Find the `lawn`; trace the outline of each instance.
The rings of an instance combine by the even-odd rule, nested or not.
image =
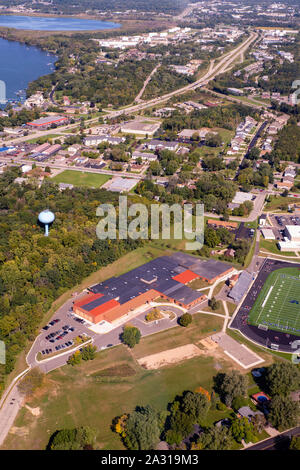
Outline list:
[[[249,323],[257,326],[258,324],[269,326],[274,330],[300,335],[300,317],[299,313],[300,299],[300,278],[299,269],[295,268],[284,268],[272,272],[268,277],[255,302],[251,310],[249,317]]]
[[[48,134],[43,137],[40,137],[32,139],[27,141],[27,143],[34,144],[38,142],[46,142],[50,139],[58,139],[62,137],[62,135],[58,134]]]
[[[283,252],[277,247],[277,243],[276,240],[267,240],[261,239],[260,242],[260,249],[265,250],[271,253],[283,256],[290,256],[294,257],[296,256],[294,252]]]
[[[86,186],[98,188],[100,187],[110,179],[111,179],[111,176],[102,174],[91,173],[87,172],[82,172],[70,170],[66,170],[52,178],[53,181],[57,183],[67,183],[72,184],[75,186]]]
[[[188,328],[178,328],[142,339],[140,344],[130,352],[123,345],[98,353],[96,359],[76,367],[66,366],[47,374],[45,386],[28,403],[30,407],[40,407],[40,416],[33,416],[27,408],[23,407],[14,424],[14,433],[10,433],[5,442],[3,449],[45,449],[51,434],[58,429],[83,425],[88,425],[98,430],[97,442],[98,448],[113,450],[123,449],[123,445],[117,434],[113,433],[110,428],[113,418],[123,413],[132,411],[136,405],[151,404],[159,410],[165,410],[169,402],[185,390],[194,390],[200,385],[211,391],[214,376],[218,371],[213,358],[209,356],[196,357],[178,364],[152,371],[143,369],[138,365],[136,358],[145,355],[198,340],[212,332],[215,328],[219,328],[218,320],[207,315],[199,315]],[[218,360],[223,371],[229,371],[232,365],[228,362]]]
[[[227,308],[230,316],[232,316],[232,315],[236,309],[237,305],[231,302],[228,302],[227,300]]]
[[[285,197],[281,196],[277,195],[279,196],[271,196],[270,199],[271,199],[266,205],[264,209],[268,211],[270,210],[274,210],[278,209],[283,210],[287,210],[288,206],[289,205],[294,203],[297,202],[297,198],[291,197]]]

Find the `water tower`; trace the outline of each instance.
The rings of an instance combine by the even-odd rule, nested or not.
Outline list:
[[[50,210],[46,209],[39,214],[38,219],[41,223],[45,225],[45,236],[48,236],[49,230],[49,224],[51,224],[55,219],[55,215]]]

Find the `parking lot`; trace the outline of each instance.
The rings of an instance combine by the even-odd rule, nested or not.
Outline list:
[[[88,323],[74,315],[71,308],[72,303],[65,308],[61,310],[52,318],[50,322],[42,327],[40,335],[38,336],[34,345],[35,354],[41,353],[44,359],[53,354],[64,350],[74,346],[74,338],[79,336],[82,340],[86,337],[92,337],[95,335],[88,328]]]
[[[286,215],[272,215],[268,217],[271,219],[272,225],[274,227],[272,227],[276,240],[283,240],[284,238],[284,229],[286,225],[300,225],[300,218],[298,214],[299,213],[296,214]]]

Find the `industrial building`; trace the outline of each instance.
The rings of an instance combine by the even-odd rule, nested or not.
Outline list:
[[[269,240],[275,240],[276,238],[272,229],[261,229],[261,232],[264,238],[264,239]]]
[[[139,180],[134,178],[130,178],[114,177],[106,183],[106,184],[102,186],[109,191],[122,193],[131,191],[139,182]]]
[[[118,277],[114,277],[91,287],[87,296],[74,304],[73,309],[75,314],[93,323],[105,322],[112,323],[138,308],[158,299],[171,302],[183,308],[188,309],[204,301],[207,297],[202,293],[192,289],[186,285],[194,279],[201,278],[209,282],[219,279],[233,272],[234,268],[227,264],[215,260],[203,261],[193,256],[182,253],[176,253],[170,256],[162,256]]]
[[[125,123],[122,123],[121,128],[121,132],[124,133],[129,133],[141,135],[145,135],[146,134],[150,136],[153,136],[156,131],[160,128],[160,122],[146,122],[135,120],[134,121],[130,121]]]
[[[60,116],[56,115],[58,116],[49,116],[38,119],[27,123],[27,126],[37,128],[47,128],[51,126],[53,124],[60,125],[67,124],[68,120],[68,118],[64,116]]]
[[[239,277],[237,281],[235,281],[234,285],[230,292],[230,293],[227,295],[237,303],[239,303],[248,290],[250,285],[253,280],[253,276],[249,273],[247,271],[243,271]]]
[[[300,249],[300,226],[298,225],[287,225],[285,226],[284,235],[284,241],[279,241],[278,245],[281,251],[299,251]]]

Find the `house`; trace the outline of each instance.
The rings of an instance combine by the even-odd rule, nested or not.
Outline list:
[[[294,183],[290,181],[281,181],[276,183],[276,187],[279,189],[283,189],[283,190],[285,189],[289,191],[294,185]]]
[[[147,147],[151,150],[165,150],[176,151],[179,145],[180,144],[176,141],[163,141],[155,139],[153,140],[151,140],[147,145]]]
[[[259,224],[260,226],[264,226],[267,225],[267,215],[265,214],[261,214],[259,218]]]
[[[84,140],[84,145],[88,147],[90,146],[94,146],[95,147],[102,143],[106,142],[107,143],[113,145],[118,145],[126,141],[124,137],[111,137],[110,135],[102,134],[104,135],[87,136]]]
[[[233,258],[235,255],[235,250],[231,248],[230,248],[228,249],[224,252],[225,257],[226,256],[231,257]]]
[[[142,160],[147,162],[156,161],[158,157],[153,153],[145,153],[137,151],[134,151],[132,154],[132,158],[136,160],[136,159],[141,158]]]
[[[246,417],[250,422],[251,420],[251,419],[257,415],[263,415],[263,413],[259,411],[254,411],[248,406],[242,406],[238,411],[238,415],[239,413],[240,417]]]

